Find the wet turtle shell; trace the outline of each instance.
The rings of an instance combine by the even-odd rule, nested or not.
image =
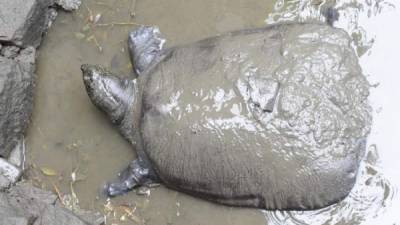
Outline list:
[[[235,205],[245,205],[271,209],[309,209],[322,207],[344,198],[350,191],[355,181],[360,158],[365,147],[365,138],[369,131],[370,114],[366,101],[368,94],[368,82],[362,74],[355,55],[350,45],[350,39],[344,31],[326,26],[310,24],[278,26],[266,29],[241,31],[201,41],[191,45],[175,48],[151,71],[143,75],[148,79],[143,90],[143,116],[140,129],[144,143],[143,147],[160,179],[168,186],[215,201]]]
[[[312,209],[324,207],[339,201],[349,194],[355,182],[360,160],[365,148],[365,141],[370,129],[371,114],[367,100],[369,85],[362,72],[351,44],[351,39],[345,31],[321,24],[284,24],[261,29],[255,29],[232,32],[191,44],[161,51],[154,57],[154,48],[145,47],[142,43],[144,30],[134,33],[131,39],[131,48],[135,66],[140,74],[138,80],[131,85],[126,85],[124,80],[121,90],[136,90],[125,96],[133,96],[130,101],[120,101],[125,105],[123,118],[116,120],[122,133],[135,145],[140,157],[149,163],[159,179],[168,187],[223,204],[271,209]],[[113,101],[107,101],[107,112],[114,118],[121,108],[109,106],[125,95],[114,94]],[[138,38],[140,44],[134,47]]]

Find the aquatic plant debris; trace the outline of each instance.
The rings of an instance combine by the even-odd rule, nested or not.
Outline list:
[[[81,39],[85,38],[85,34],[79,32],[75,32],[75,36],[77,39]]]
[[[93,41],[100,52],[104,51],[103,50],[102,46],[100,44],[97,39],[95,35],[94,34],[90,36],[85,40],[89,41]]]
[[[52,185],[53,185],[54,190],[56,193],[58,198],[63,206],[65,206],[64,199],[63,195],[57,186],[53,183]]]
[[[139,26],[143,26],[145,25],[134,22],[110,22],[112,23],[108,23],[96,24],[96,26],[129,26],[134,25]]]
[[[54,169],[47,167],[40,167],[41,172],[45,175],[48,176],[54,176],[58,175],[57,171],[54,170]]]
[[[87,19],[88,23],[83,26],[81,30],[86,33],[90,33],[86,39],[86,41],[91,42],[93,42],[100,52],[103,52],[103,48],[98,39],[93,28],[96,27],[104,27],[125,26],[143,26],[143,24],[136,23],[131,21],[127,22],[113,22],[99,23],[102,17],[102,13],[97,13],[95,16],[92,10],[84,3],[83,3],[88,13],[88,15]],[[75,33],[76,38],[81,39],[85,38],[84,37],[84,36],[78,32],[79,33]]]
[[[135,17],[136,15],[136,4],[137,0],[131,0],[130,9],[130,15],[131,17]]]
[[[103,205],[104,209],[104,215],[106,219],[106,221],[110,221],[112,223],[120,222],[124,222],[128,220],[128,219],[136,224],[142,225],[146,224],[145,223],[144,219],[140,218],[139,216],[135,215],[135,212],[137,212],[137,208],[136,205],[134,206],[123,204],[118,205],[114,205],[110,199],[107,199],[106,203]]]

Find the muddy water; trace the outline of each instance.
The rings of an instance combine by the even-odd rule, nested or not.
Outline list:
[[[100,196],[100,189],[104,183],[112,178],[135,157],[134,152],[103,115],[91,103],[84,88],[79,67],[83,63],[93,63],[105,65],[124,76],[133,76],[126,45],[127,33],[136,27],[133,23],[159,26],[168,41],[167,45],[172,46],[190,42],[230,30],[263,26],[285,20],[302,21],[320,19],[319,9],[335,4],[329,1],[211,0],[196,1],[162,0],[136,0],[134,7],[131,0],[110,0],[96,1],[86,0],[80,10],[71,14],[61,13],[41,47],[37,72],[39,76],[33,120],[27,136],[29,173],[32,181],[52,191],[56,185],[61,195],[71,194],[71,173],[75,172],[78,179],[72,186],[82,208],[104,210],[105,199]],[[400,209],[400,198],[397,193],[400,182],[400,165],[396,162],[399,155],[395,141],[400,135],[400,111],[398,81],[396,63],[396,54],[400,49],[400,32],[395,29],[400,18],[399,2],[336,0],[336,7],[340,8],[341,16],[337,26],[344,28],[352,35],[363,68],[373,86],[370,99],[374,107],[374,123],[366,156],[361,168],[358,182],[350,196],[340,203],[322,210],[305,212],[265,212],[258,210],[232,208],[213,204],[161,187],[152,189],[149,196],[140,196],[132,192],[125,196],[110,200],[109,206],[128,205],[137,207],[132,218],[123,217],[124,212],[108,213],[107,224],[137,224],[144,220],[146,224],[210,225],[222,224],[395,224],[400,222],[396,209]],[[89,21],[91,16],[94,21],[97,14],[101,15],[95,26]],[[136,17],[129,16],[133,11]]]

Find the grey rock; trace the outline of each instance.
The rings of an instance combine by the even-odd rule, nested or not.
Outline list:
[[[8,161],[12,164],[24,170],[25,151],[25,143],[24,138],[22,138],[14,149],[10,154]]]
[[[0,224],[9,225],[30,225],[30,224],[27,218],[21,217],[4,217],[0,218]]]
[[[22,210],[19,208],[14,207],[10,202],[9,198],[6,193],[4,193],[0,192],[0,224],[3,225],[9,224],[10,223],[5,223],[6,221],[11,223],[12,222],[18,222],[22,223],[26,221],[29,224],[33,224],[31,223],[35,220],[35,216],[26,213]]]
[[[19,54],[15,59],[17,61],[25,65],[25,67],[29,67],[33,65],[34,65],[36,56],[36,50],[34,47],[30,46],[26,48],[21,50]]]
[[[31,46],[38,47],[41,41],[43,35],[51,24],[52,19],[54,19],[54,10],[49,8],[54,4],[53,0],[20,0],[4,1],[6,0],[0,2],[0,41],[11,43],[18,46]]]
[[[88,223],[88,224],[97,225],[103,225],[105,221],[104,218],[104,216],[97,212],[94,212],[86,210],[81,209],[78,211],[74,211],[75,215],[76,215],[84,221]]]
[[[11,188],[7,193],[0,193],[0,217],[5,221],[15,221],[23,224],[23,222],[28,221],[28,224],[41,225],[89,225],[87,224],[99,225],[103,224],[103,220],[99,220],[99,214],[94,213],[87,211],[82,211],[82,218],[90,219],[90,224],[79,216],[64,208],[60,205],[56,204],[57,196],[50,192],[36,188],[27,183],[20,183]]]
[[[57,196],[50,192],[34,187],[27,183],[19,183],[11,188],[8,192],[9,200],[14,206],[22,209],[30,214],[36,214],[40,211],[44,209],[48,205],[54,205],[57,199]]]
[[[18,47],[14,46],[6,46],[1,49],[1,55],[2,55],[7,58],[13,58],[17,56],[20,49]]]
[[[124,137],[134,146],[138,156],[106,190],[110,196],[121,194],[136,187],[159,181],[173,189],[222,204],[277,210],[309,210],[325,207],[340,201],[348,195],[355,184],[357,173],[371,125],[371,109],[367,100],[370,86],[361,69],[349,35],[343,30],[324,24],[293,24],[275,24],[266,28],[235,31],[182,46],[162,50],[164,41],[155,27],[142,27],[131,33],[128,39],[132,62],[139,76],[135,79],[121,78],[98,66],[82,65],[83,79],[89,96],[94,104],[109,116]]]
[[[81,0],[56,0],[56,3],[62,7],[63,9],[68,11],[77,10],[81,4]]]
[[[50,28],[56,18],[58,14],[57,10],[53,8],[50,8],[48,12],[47,17],[48,18],[47,21],[48,21],[47,25],[47,29]]]
[[[4,190],[9,188],[11,184],[11,181],[10,180],[0,173],[0,191],[4,191]]]
[[[2,158],[0,158],[0,175],[4,176],[6,178],[12,183],[13,183],[17,182],[22,174],[22,170],[10,163],[6,160]]]
[[[68,210],[60,207],[57,207],[53,205],[48,205],[41,213],[40,211],[40,216],[38,217],[33,225],[56,225],[54,224],[61,225],[89,225],[88,223],[82,220],[76,216],[72,214],[73,213]]]
[[[34,72],[35,68],[34,64],[35,52],[33,47],[29,47],[21,51],[19,56],[17,56],[14,60],[3,57],[0,56],[0,156],[7,158],[12,150],[16,147],[18,143],[22,138],[29,123],[33,105],[33,97],[35,82],[35,76]]]
[[[73,211],[74,215],[78,216],[79,218],[88,223],[94,225],[103,225],[105,221],[104,219],[104,215],[98,212],[94,212],[89,210],[82,209],[78,206],[74,206],[76,207],[73,207]],[[55,204],[57,207],[66,208],[70,210],[71,210],[72,206],[68,206],[64,207],[64,206],[59,199],[58,199]],[[64,201],[66,196],[64,194]]]

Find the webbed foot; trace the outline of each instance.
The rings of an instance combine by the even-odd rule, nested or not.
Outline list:
[[[160,53],[165,42],[165,39],[161,37],[160,30],[156,27],[142,26],[137,29],[131,32],[130,32],[128,40],[129,51],[131,56],[131,60],[137,74],[140,75],[144,71],[149,68],[152,63],[160,56]]]
[[[119,174],[117,181],[107,184],[105,190],[107,196],[112,197],[124,194],[129,191],[137,187],[149,184],[156,182],[157,178],[152,169],[143,161],[137,159],[132,161],[128,167]]]

